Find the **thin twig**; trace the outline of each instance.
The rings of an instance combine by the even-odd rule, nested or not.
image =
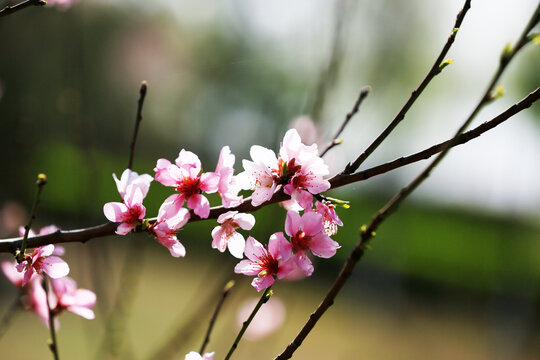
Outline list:
[[[132,141],[130,147],[130,154],[128,166],[128,169],[132,169],[133,164],[135,147],[138,133],[140,124],[143,118],[142,115],[142,110],[147,90],[147,81],[142,81],[139,92],[139,97],[138,101],[137,112],[134,130]]]
[[[448,140],[411,155],[404,157],[349,175],[339,174],[330,179],[331,189],[335,189],[356,182],[363,181],[375,176],[383,174],[406,165],[426,159],[442,151],[452,140]],[[36,247],[48,244],[56,244],[72,242],[85,242],[92,239],[108,236],[113,236],[118,225],[114,223],[109,222],[104,224],[82,229],[58,231],[52,234],[38,235],[28,239],[29,247]],[[485,133],[511,118],[514,114],[507,112],[503,112],[492,119],[467,132],[462,134],[452,143],[451,147],[463,144]],[[253,212],[268,205],[286,200],[290,197],[281,191],[274,193],[272,199],[258,206],[252,206],[251,198],[247,198],[239,207],[227,209],[220,206],[212,207],[208,219],[215,219],[225,212],[233,210],[241,212]],[[0,253],[14,252],[20,245],[23,237],[0,239]],[[192,214],[189,223],[201,220],[198,216]],[[151,218],[150,223],[154,222],[156,218]]]
[[[376,235],[376,231],[381,223],[396,210],[403,201],[429,176],[431,172],[440,162],[459,138],[459,137],[475,117],[483,106],[493,100],[491,93],[502,74],[517,52],[531,40],[527,36],[530,31],[539,21],[540,3],[512,52],[505,50],[498,67],[479,103],[438,156],[408,185],[400,190],[372,219],[368,227],[362,227],[360,239],[349,255],[340,273],[320,304],[310,317],[296,337],[275,360],[289,359],[298,348],[325,312],[334,302],[337,295],[352,273],[353,268],[363,255],[369,241]],[[521,101],[513,105],[498,116],[508,118],[529,107],[540,98],[540,88],[538,88]]]
[[[47,4],[47,1],[41,0],[27,0],[20,3],[13,5],[8,5],[4,7],[4,8],[0,10],[0,17],[6,16],[14,13],[25,8],[33,6],[43,6]]]
[[[22,244],[20,250],[17,254],[17,260],[19,263],[24,260],[25,252],[27,248],[27,242],[30,230],[36,214],[37,208],[39,204],[42,190],[47,181],[47,176],[41,173],[37,175],[36,186],[37,186],[33,205],[31,211],[30,218],[25,228],[25,232],[22,240]]]
[[[321,158],[331,149],[335,146],[340,144],[342,142],[338,138],[341,134],[352,118],[358,111],[361,104],[366,97],[369,93],[371,89],[368,85],[367,87],[362,88],[358,97],[352,109],[346,116],[340,127],[330,142],[326,146],[324,150],[320,154]]]
[[[445,45],[426,76],[417,89],[414,90],[407,101],[395,117],[390,123],[354,162],[348,164],[342,173],[345,174],[350,174],[356,171],[359,167],[391,133],[395,128],[404,118],[407,112],[411,107],[434,77],[439,74],[444,66],[444,59],[455,39],[457,33],[466,14],[470,7],[470,0],[466,0],[461,11],[458,14],[452,31]]]
[[[234,341],[225,359],[225,360],[229,360],[232,355],[236,349],[240,341],[248,327],[259,310],[262,306],[264,304],[269,300],[272,295],[271,286],[266,288],[257,304],[248,318],[244,323],[240,331]]]
[[[210,336],[217,318],[225,300],[234,286],[235,284],[234,280],[230,280],[224,287],[219,301],[210,320],[208,328],[204,339],[201,347],[198,354],[203,354],[206,347],[210,339]]]
[[[47,306],[48,310],[48,317],[50,334],[51,338],[50,340],[49,347],[53,355],[55,360],[59,360],[58,345],[55,328],[54,320],[55,314],[51,306],[49,298],[50,298],[50,292],[52,291],[51,287],[49,283],[51,279],[45,274],[43,281],[45,289]]]

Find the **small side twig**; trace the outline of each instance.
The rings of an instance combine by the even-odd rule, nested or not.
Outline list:
[[[37,208],[39,204],[42,190],[44,186],[47,182],[47,178],[45,174],[41,173],[37,176],[36,183],[37,187],[34,199],[34,202],[31,211],[30,219],[25,227],[25,232],[22,240],[22,244],[20,250],[16,256],[17,260],[19,263],[24,260],[25,252],[27,248],[27,242],[30,230],[36,214]]]
[[[230,280],[224,287],[219,301],[210,320],[209,325],[199,352],[201,354],[203,354],[206,347],[210,339],[210,336],[214,326],[215,322],[226,299],[235,284],[234,280]]]
[[[13,5],[8,5],[4,7],[4,8],[0,10],[0,17],[6,16],[14,13],[25,8],[33,6],[43,6],[47,4],[47,1],[41,0],[27,0],[20,3]]]
[[[471,0],[466,0],[461,11],[458,14],[455,23],[446,43],[424,79],[416,89],[411,94],[408,100],[390,123],[354,162],[348,164],[342,173],[345,174],[350,174],[355,172],[360,166],[391,133],[395,128],[404,118],[406,114],[411,107],[434,77],[440,73],[441,71],[449,62],[445,62],[444,59],[454,41],[458,31],[464,19],[466,14],[470,7]]]
[[[341,134],[352,118],[359,110],[360,105],[367,96],[372,89],[368,86],[362,88],[358,97],[353,107],[349,113],[345,117],[345,118],[340,127],[332,139],[326,146],[324,150],[320,154],[321,158],[331,149],[337,145],[341,144],[341,142],[338,138]]]
[[[138,101],[137,112],[134,130],[132,141],[130,147],[130,155],[128,165],[128,169],[132,169],[136,142],[140,124],[143,118],[142,115],[142,110],[147,90],[147,81],[142,81],[139,92],[139,97]]]
[[[51,306],[49,298],[52,290],[50,284],[49,285],[50,279],[48,276],[44,275],[43,281],[45,289],[46,295],[46,300],[48,309],[49,321],[49,327],[51,339],[50,340],[49,347],[53,355],[55,360],[59,360],[58,343],[57,341],[54,320],[55,314]]]
[[[229,360],[232,355],[236,349],[240,341],[248,327],[259,310],[262,306],[264,304],[268,301],[273,294],[271,290],[271,286],[264,290],[263,294],[250,315],[246,321],[244,322],[242,327],[225,358],[225,360]]]

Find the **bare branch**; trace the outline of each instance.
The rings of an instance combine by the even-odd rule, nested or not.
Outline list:
[[[18,11],[26,8],[32,6],[43,6],[47,4],[47,1],[41,0],[27,0],[20,3],[13,5],[8,5],[2,9],[0,11],[0,17],[6,16],[14,13]]]
[[[230,280],[224,287],[220,298],[212,316],[210,320],[209,325],[199,352],[199,354],[203,354],[206,347],[210,339],[210,335],[213,329],[216,320],[225,301],[235,284],[234,280]]]
[[[322,316],[334,302],[337,295],[352,273],[355,265],[361,258],[365,252],[367,243],[373,238],[378,227],[399,205],[426,177],[419,177],[421,180],[416,180],[410,185],[402,190],[374,216],[369,225],[361,229],[361,235],[360,239],[349,255],[340,273],[322,301],[314,312],[310,315],[308,320],[295,338],[280,355],[276,357],[276,360],[290,359],[295,351],[301,344]],[[524,99],[511,107],[497,117],[501,122],[503,118],[508,118],[523,110],[539,99],[540,95],[540,87]]]
[[[366,97],[369,93],[371,89],[368,85],[367,87],[362,88],[358,97],[352,109],[346,116],[340,127],[330,142],[326,146],[326,147],[320,154],[321,158],[331,149],[335,146],[341,143],[338,138],[341,134],[352,118],[358,111],[361,104]]]
[[[139,97],[135,124],[133,136],[130,148],[130,154],[128,166],[128,169],[132,169],[133,164],[134,154],[137,137],[140,124],[143,118],[142,115],[142,110],[147,90],[147,85],[146,81],[142,81],[139,92]]]
[[[470,7],[470,0],[466,0],[462,9],[458,14],[452,31],[445,45],[426,76],[417,89],[412,92],[408,100],[388,126],[383,131],[368,147],[353,163],[349,163],[343,171],[342,174],[350,174],[356,171],[359,167],[391,133],[395,128],[404,118],[407,112],[418,98],[433,78],[441,72],[444,59],[455,39],[457,33],[466,14]]]

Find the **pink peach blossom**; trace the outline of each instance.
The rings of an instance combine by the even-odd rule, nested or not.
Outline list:
[[[124,235],[132,231],[137,225],[141,224],[146,212],[146,208],[142,204],[144,196],[143,197],[143,192],[139,185],[134,183],[127,186],[125,194],[122,203],[118,202],[110,202],[105,204],[103,208],[104,213],[108,220],[112,222],[120,223],[115,232],[120,235]]]
[[[148,233],[154,236],[159,243],[168,248],[173,257],[184,257],[186,253],[185,247],[180,243],[176,235],[177,232],[189,221],[190,215],[189,211],[182,207],[175,216],[170,218],[165,218],[166,212],[160,208],[158,215],[157,221],[152,224],[148,227]]]
[[[95,315],[91,308],[96,305],[96,294],[87,289],[78,289],[75,281],[68,277],[59,278],[59,279],[51,279],[53,294],[50,298],[51,309],[52,307],[56,314],[64,309],[87,319],[94,319]]]
[[[126,194],[127,188],[130,184],[137,184],[142,193],[144,199],[148,192],[150,185],[153,180],[153,176],[146,174],[138,175],[138,173],[133,171],[130,169],[126,169],[122,174],[120,179],[117,178],[116,174],[113,174],[113,178],[117,186],[118,191],[123,200]]]
[[[238,195],[240,188],[236,182],[236,178],[234,176],[234,169],[235,157],[231,152],[229,146],[224,146],[221,150],[215,174],[219,175],[218,192],[222,199],[222,205],[226,208],[235,207],[241,204],[243,197]]]
[[[307,212],[300,216],[297,212],[289,211],[286,218],[285,229],[286,233],[290,236],[291,242],[286,242],[285,247],[294,253],[293,259],[296,263],[304,272],[306,276],[310,276],[313,272],[313,266],[307,252],[309,249],[316,256],[324,258],[329,258],[335,255],[337,249],[340,247],[338,243],[332,240],[324,231],[323,215],[313,212]]]
[[[238,263],[234,269],[235,273],[240,273],[249,276],[256,276],[251,284],[258,292],[272,285],[275,281],[275,277],[282,279],[288,275],[295,267],[294,262],[291,261],[290,250],[286,246],[287,242],[282,233],[275,233],[270,237],[267,249],[253,237],[249,236],[247,240],[244,252],[248,259],[243,260]]]
[[[206,353],[202,356],[198,353],[194,351],[192,351],[186,355],[184,360],[213,360],[214,358],[214,352],[210,353]]]
[[[178,157],[175,161],[177,165],[171,164],[167,159],[159,159],[154,170],[156,172],[155,179],[159,182],[166,186],[173,186],[178,193],[168,197],[163,204],[164,206],[166,218],[174,217],[180,210],[183,206],[185,200],[187,203],[187,207],[193,209],[194,213],[203,218],[209,217],[210,205],[208,200],[201,192],[212,193],[218,191],[219,175],[211,172],[203,173],[199,158],[193,153],[182,149]]]
[[[253,341],[259,340],[271,334],[280,328],[284,322],[286,314],[285,305],[277,296],[273,295],[264,306],[260,308],[247,329],[243,337],[248,340]],[[249,316],[259,299],[257,298],[252,298],[252,299],[245,301],[240,307],[237,313],[237,326],[240,328],[242,324]]]
[[[61,230],[60,228],[55,225],[47,225],[49,226],[42,227],[39,232],[39,235],[46,235],[55,233]],[[57,245],[56,245],[52,255],[62,256],[65,252],[65,248],[61,246]],[[19,236],[23,237],[25,233],[25,227],[21,226],[18,228]],[[31,228],[29,231],[28,238],[36,236],[36,234]]]
[[[324,224],[324,231],[327,235],[331,236],[336,234],[338,230],[337,226],[343,226],[342,222],[338,216],[335,210],[335,206],[329,201],[325,201],[321,202],[317,201],[315,204],[315,208],[313,211],[322,215]]]
[[[254,190],[252,197],[252,205],[257,206],[271,199],[274,193],[278,188],[277,178],[278,168],[278,161],[274,152],[261,146],[255,145],[250,148],[250,155],[253,161],[243,160],[244,172],[237,175],[237,180],[240,187],[245,190]]]
[[[34,312],[45,326],[49,327],[49,308],[47,302],[47,295],[44,288],[41,284],[41,278],[36,277],[32,282],[31,280],[29,287],[27,295],[22,298],[24,304],[26,308]]]
[[[220,252],[224,252],[227,247],[232,255],[240,259],[243,257],[245,245],[245,240],[243,236],[235,230],[240,227],[245,230],[251,230],[255,223],[255,219],[253,215],[250,214],[238,213],[238,211],[229,211],[219,216],[217,220],[221,225],[216,227],[212,230],[212,235],[213,239],[212,244],[212,248],[217,248]]]
[[[16,267],[18,263],[9,261],[2,261],[0,264],[2,271],[8,280],[14,285],[19,288],[23,288],[24,274],[18,271]],[[33,273],[30,279],[25,284],[30,282],[34,278]]]
[[[316,144],[309,146],[302,143],[300,137],[295,129],[291,129],[285,134],[278,158],[272,150],[256,145],[251,147],[250,154],[253,161],[243,160],[244,171],[237,176],[240,187],[246,190],[250,189],[254,191],[252,195],[252,205],[257,206],[271,199],[275,191],[284,186],[284,192],[288,195],[305,209],[311,209],[313,200],[312,194],[317,194],[330,189],[330,183],[323,178],[330,173],[323,159],[319,157]]]
[[[51,256],[54,251],[54,245],[50,244],[45,246],[36,248],[32,254],[26,254],[23,261],[15,266],[19,272],[24,272],[22,286],[25,286],[30,280],[34,273],[40,274],[45,273],[51,278],[58,278],[66,276],[69,272],[69,265],[63,260],[56,256]]]

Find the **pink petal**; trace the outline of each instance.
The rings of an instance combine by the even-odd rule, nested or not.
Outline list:
[[[286,277],[293,271],[297,268],[297,266],[293,258],[289,256],[288,260],[280,262],[278,271],[277,276],[278,279],[282,279]]]
[[[116,234],[121,235],[125,235],[131,232],[136,226],[135,224],[131,223],[120,223],[115,232]]]
[[[251,230],[253,227],[255,223],[255,217],[251,214],[242,213],[238,213],[234,218],[234,222],[241,228],[245,230]]]
[[[218,226],[213,229],[211,234],[213,239],[211,246],[214,248],[218,249],[220,252],[224,252],[227,247],[227,239],[224,231],[222,227]],[[240,257],[241,258],[243,257],[243,253]]]
[[[276,232],[270,236],[268,246],[268,251],[272,256],[275,260],[276,259],[278,258],[281,252],[282,246],[283,248],[282,242],[287,242],[287,241],[284,237],[282,232]]]
[[[310,249],[314,255],[324,258],[329,258],[335,255],[336,251],[341,246],[336,242],[334,241],[324,233],[320,233],[320,234],[314,237],[310,245]]]
[[[203,191],[207,193],[212,193],[217,192],[220,179],[219,175],[215,173],[211,172],[206,172],[208,173],[203,173],[200,178],[200,183],[199,188]]]
[[[252,282],[251,285],[259,292],[262,290],[267,288],[272,285],[275,281],[273,276],[271,275],[268,275],[260,277],[255,277]]]
[[[222,224],[227,220],[231,219],[239,212],[237,211],[229,211],[220,215],[217,220],[218,223]]]
[[[210,210],[210,205],[208,199],[204,196],[200,194],[195,194],[190,196],[187,200],[187,207],[193,209],[194,213],[203,219],[208,218]]]
[[[314,270],[313,266],[311,261],[303,251],[299,251],[294,255],[294,260],[298,266],[303,271],[306,276],[311,276]]]
[[[54,253],[54,248],[55,248],[53,244],[50,244],[37,248],[37,257],[46,257],[52,255],[53,251]]]
[[[179,229],[185,225],[189,220],[191,215],[189,211],[185,208],[180,208],[175,216],[170,218],[164,219],[160,219],[158,216],[158,221],[166,221],[167,224],[170,229],[175,231]]]
[[[18,287],[22,287],[23,277],[24,275],[20,272],[18,271],[16,267],[17,263],[15,263],[8,261],[1,261],[0,265],[4,274],[8,279],[11,283]]]
[[[40,235],[44,235],[56,233],[57,232],[61,229],[54,225],[47,225],[49,226],[42,227],[39,232]]]
[[[301,226],[302,221],[300,215],[297,213],[293,211],[288,211],[287,213],[285,225],[285,231],[287,235],[291,236],[295,236],[299,230]]]
[[[159,182],[165,186],[176,186],[177,184],[176,178],[173,178],[169,172],[169,167],[172,165],[170,161],[166,159],[158,159],[156,167],[153,169],[156,173],[155,180]]]
[[[275,153],[271,150],[258,145],[253,145],[250,149],[250,155],[254,163],[258,163],[265,166],[269,168],[277,168],[278,161]]]
[[[263,245],[257,241],[257,240],[250,236],[249,236],[246,242],[245,249],[244,251],[247,258],[255,262],[258,262],[260,258],[264,257],[267,253],[267,252]]]
[[[122,220],[122,214],[127,212],[128,210],[127,206],[125,204],[117,202],[110,202],[105,204],[103,208],[104,214],[109,221],[114,222],[121,222]]]
[[[94,314],[93,310],[90,309],[85,307],[77,306],[68,306],[67,309],[69,311],[86,319],[90,320],[95,318],[95,314]]]
[[[93,307],[96,303],[97,298],[95,293],[87,289],[78,289],[75,291],[74,300],[74,304],[75,304],[79,306],[88,308]]]
[[[254,206],[258,206],[267,201],[271,199],[273,195],[276,188],[275,184],[274,183],[271,187],[262,186],[255,189],[255,190],[252,195],[252,205]]]
[[[50,256],[42,260],[42,268],[45,273],[50,277],[54,279],[60,278],[66,276],[69,272],[69,265],[65,261],[58,257],[54,256]]]
[[[177,216],[183,207],[185,196],[182,192],[179,194],[174,194],[169,196],[163,203],[160,207],[158,214],[158,219],[165,220]]]
[[[245,243],[246,243],[244,238],[240,233],[236,232],[234,232],[228,241],[228,247],[229,251],[233,256],[242,260],[245,247]]]
[[[124,199],[124,201],[128,207],[132,208],[136,205],[142,205],[143,199],[144,199],[142,191],[138,185],[134,184],[129,184],[131,185],[128,185]]]
[[[201,170],[201,164],[200,160],[197,155],[190,151],[186,151],[185,149],[182,149],[179,154],[179,155],[175,161],[177,166],[186,170],[189,174],[197,176]]]
[[[238,273],[250,276],[253,276],[258,274],[262,271],[262,267],[255,262],[246,259],[241,261],[235,266],[234,271],[234,272],[238,274]]]
[[[301,217],[302,223],[302,230],[307,234],[305,235],[313,236],[323,231],[324,229],[324,221],[323,217],[319,213],[313,212],[307,212]]]

